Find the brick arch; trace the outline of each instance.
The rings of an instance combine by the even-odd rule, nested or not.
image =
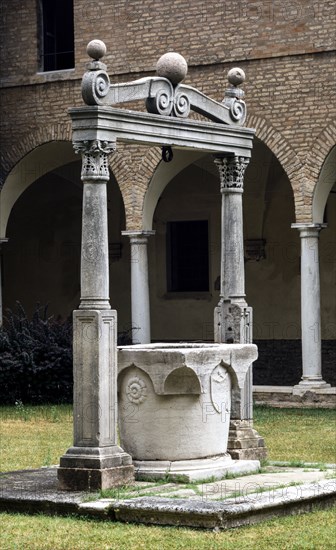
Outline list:
[[[156,168],[161,159],[161,149],[157,147],[138,146],[134,145],[122,143],[118,145],[117,152],[110,157],[110,166],[117,181],[124,201],[126,216],[126,228],[129,230],[140,230],[142,226],[142,215],[144,199],[149,183]]]
[[[38,130],[27,134],[13,144],[9,150],[5,150],[1,161],[2,167],[2,172],[0,182],[0,188],[4,183],[7,176],[18,162],[33,150],[39,146],[52,141],[71,141],[72,129],[70,121],[65,123],[56,123],[38,128]]]
[[[296,153],[283,135],[266,120],[251,113],[247,118],[247,127],[255,128],[257,137],[269,148],[279,161],[287,176],[293,190],[296,214],[297,218],[301,218],[306,207],[307,203],[307,199],[305,191],[305,183],[307,179],[305,175],[305,167]],[[151,167],[152,172],[155,169],[161,158],[159,149],[155,147],[157,155],[156,158],[157,164],[153,163]],[[204,121],[205,117],[192,111],[190,118],[197,120]]]
[[[142,209],[144,195],[153,172],[161,157],[160,148],[135,146],[131,144],[119,143],[117,150],[110,158],[110,167],[119,186],[123,198],[128,226],[133,226],[139,216],[139,205]],[[65,141],[72,142],[72,125],[69,121],[65,123],[56,123],[41,127],[35,131],[25,135],[9,150],[3,152],[1,162],[0,191],[13,168],[25,157],[35,149],[50,142]],[[142,226],[140,220],[138,226]]]
[[[251,127],[256,129],[256,135],[272,152],[280,163],[288,178],[293,191],[296,217],[296,221],[301,222],[310,221],[312,215],[311,211],[312,203],[312,194],[308,191],[310,187],[309,179],[305,163],[301,161],[298,155],[285,137],[271,124],[265,119],[251,113],[247,118],[247,126]]]
[[[307,155],[305,160],[306,170],[310,177],[310,180],[313,184],[313,188],[310,189],[311,193],[313,194],[324,163],[329,153],[336,144],[336,123],[332,123],[325,127],[320,133],[313,143],[311,149]]]
[[[247,126],[256,129],[256,135],[272,152],[277,158],[292,184],[292,180],[295,173],[302,169],[303,165],[300,159],[286,139],[277,129],[266,120],[250,113],[247,118]],[[294,187],[293,190],[295,192]]]
[[[293,175],[299,170],[303,168],[303,164],[284,136],[265,119],[250,113],[247,118],[246,126],[252,128],[256,128],[256,135],[260,140],[264,142],[277,158],[282,166],[290,181]],[[190,117],[191,119],[200,121],[209,120],[203,116],[195,112],[191,112]],[[156,148],[158,152],[160,150]]]
[[[118,154],[125,156],[123,161],[114,162],[115,156],[111,163],[111,167],[118,181],[124,199],[128,229],[141,229],[141,221],[145,197],[146,192],[153,174],[161,159],[161,149],[157,147],[146,148],[133,146],[135,151],[130,156],[126,149],[130,149],[130,145],[126,145],[122,152]],[[302,205],[301,195],[302,177],[297,175],[303,168],[302,162],[290,146],[285,138],[269,123],[266,120],[251,114],[248,118],[247,126],[255,128],[257,137],[267,145],[279,161],[288,177],[293,189],[296,209],[299,212]],[[193,111],[189,117],[194,120],[204,121],[205,117]],[[137,181],[137,189],[135,190],[132,182]],[[295,180],[295,175],[299,182],[294,186]],[[147,151],[139,154],[139,149]],[[130,166],[131,158],[133,158],[132,166]]]
[[[284,136],[271,124],[265,119],[253,114],[247,114],[246,126],[256,130],[256,135],[272,152],[276,156],[292,184],[292,178],[295,173],[303,167],[302,163],[297,155]],[[206,119],[203,116],[197,113],[192,113],[191,118],[203,121]]]

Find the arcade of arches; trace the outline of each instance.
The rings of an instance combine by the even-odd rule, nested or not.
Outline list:
[[[160,163],[155,174],[161,188],[151,205],[145,199],[143,228],[156,231],[148,240],[148,261],[151,341],[213,341],[213,311],[219,300],[220,238],[221,202],[218,173],[211,157],[191,154],[171,178],[161,175],[175,167]],[[36,170],[38,148],[25,157],[25,174],[31,174],[15,195],[9,190],[20,186],[20,169],[12,180],[10,174],[4,185],[1,197],[1,238],[9,238],[2,251],[2,293],[3,309],[14,306],[18,299],[29,313],[36,303],[49,304],[49,313],[65,319],[78,304],[82,193],[80,177],[80,162],[72,151],[70,143],[52,143],[59,153],[44,151],[45,162],[42,170]],[[299,382],[302,372],[300,293],[300,233],[290,225],[295,224],[294,196],[290,181],[276,157],[260,140],[256,139],[250,164],[246,172],[244,190],[244,226],[246,287],[247,301],[253,308],[254,339],[259,348],[259,358],[254,367],[254,383],[262,385],[293,385]],[[321,294],[322,378],[335,386],[336,380],[333,367],[336,361],[336,303],[335,280],[336,190],[331,169],[335,155],[335,147],[328,155],[315,191],[312,222],[328,224],[320,233],[319,243]],[[108,186],[111,306],[118,311],[119,331],[131,329],[131,263],[137,259],[131,256],[129,238],[121,233],[126,227],[124,201],[113,173]],[[149,197],[156,182],[154,175],[147,193]],[[176,162],[184,156],[179,150]]]

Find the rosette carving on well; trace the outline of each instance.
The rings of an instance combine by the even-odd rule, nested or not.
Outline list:
[[[130,378],[127,384],[126,390],[126,394],[129,401],[133,403],[138,404],[143,403],[147,397],[147,386],[144,380],[137,376],[133,376],[135,377]]]

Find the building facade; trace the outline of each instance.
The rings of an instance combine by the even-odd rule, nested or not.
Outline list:
[[[246,73],[245,91],[248,114],[246,126],[256,129],[252,158],[245,175],[244,210],[245,267],[247,300],[254,310],[254,337],[260,356],[254,367],[255,384],[296,385],[302,376],[308,384],[336,383],[336,192],[335,12],[333,1],[258,2],[254,1],[224,2],[177,1],[166,5],[156,1],[103,1],[98,4],[81,0],[57,2],[14,0],[8,5],[1,1],[1,165],[0,230],[2,269],[2,308],[13,307],[17,299],[31,312],[36,302],[49,303],[49,312],[65,319],[78,304],[82,192],[80,176],[81,162],[71,146],[71,122],[66,110],[83,104],[80,82],[87,62],[86,44],[95,37],[104,41],[108,51],[104,58],[112,82],[123,82],[154,74],[158,58],[168,51],[178,51],[189,62],[186,81],[217,101],[223,100],[227,70],[239,65]],[[111,181],[108,185],[111,306],[118,310],[120,332],[133,328],[133,341],[213,341],[213,311],[219,300],[221,199],[218,174],[210,156],[175,150],[171,162],[163,162],[160,147],[121,146],[110,159]],[[132,318],[131,306],[139,292],[131,276],[132,268],[148,264],[149,314],[142,320]],[[124,106],[143,111],[141,102]]]

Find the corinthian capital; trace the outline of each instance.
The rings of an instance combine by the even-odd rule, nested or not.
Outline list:
[[[222,156],[216,157],[214,161],[218,168],[220,177],[221,192],[228,190],[232,190],[236,189],[243,190],[244,174],[247,166],[249,162],[249,159],[245,157],[231,156]]]
[[[76,153],[82,153],[82,166],[81,177],[82,181],[89,180],[102,180],[109,181],[108,155],[116,150],[116,143],[107,141],[95,140],[90,140],[86,141],[76,141],[72,143]]]

